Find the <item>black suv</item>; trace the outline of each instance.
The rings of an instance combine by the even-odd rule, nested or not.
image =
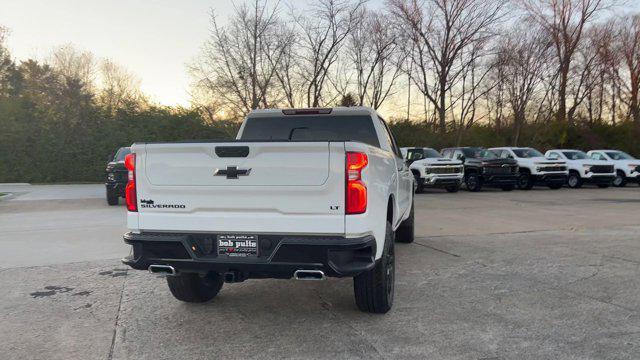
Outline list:
[[[120,197],[125,198],[125,190],[128,180],[128,171],[125,167],[124,162],[125,157],[131,152],[129,147],[122,147],[116,152],[115,156],[110,157],[106,169],[106,180],[105,184],[106,188],[106,197],[109,205],[117,205]]]
[[[441,151],[443,156],[447,158],[461,160],[464,164],[464,181],[468,190],[475,192],[479,191],[485,186],[498,187],[505,191],[510,191],[514,189],[517,183],[519,175],[519,169],[517,163],[514,159],[503,159],[498,157],[492,152],[484,148],[472,147],[460,147],[456,148],[446,148]]]

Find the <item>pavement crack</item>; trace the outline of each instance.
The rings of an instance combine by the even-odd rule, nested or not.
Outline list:
[[[413,244],[425,247],[448,255],[460,258],[461,256],[457,254],[453,253],[440,249],[434,247],[429,245],[424,244],[414,241]]]
[[[112,338],[110,348],[107,359],[112,360],[113,358],[115,346],[116,341],[120,315],[121,311],[122,301],[123,301],[125,285],[128,277],[124,277],[120,293],[120,295],[114,326]],[[124,271],[128,274],[128,269]]]
[[[607,258],[628,262],[633,263],[639,265],[640,265],[640,261],[633,260],[624,258],[622,257],[610,255],[602,255]]]

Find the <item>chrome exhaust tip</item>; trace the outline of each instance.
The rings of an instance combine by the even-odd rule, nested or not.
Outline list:
[[[298,270],[294,272],[294,278],[297,280],[325,280],[325,275],[323,271],[319,270]]]
[[[167,275],[170,276],[176,275],[176,271],[172,266],[164,265],[150,265],[148,269],[149,272],[153,274]]]

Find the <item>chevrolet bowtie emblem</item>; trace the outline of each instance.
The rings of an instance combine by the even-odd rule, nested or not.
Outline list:
[[[240,169],[239,170],[237,166],[229,166],[225,169],[216,169],[214,172],[214,176],[226,176],[227,179],[238,179],[239,176],[246,176],[250,174],[251,170],[251,168],[247,169]]]

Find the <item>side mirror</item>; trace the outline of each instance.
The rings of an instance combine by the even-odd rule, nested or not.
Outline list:
[[[458,157],[458,161],[459,160],[463,162],[465,162],[466,158],[464,155],[459,155]]]
[[[419,153],[417,153],[414,155],[414,159],[413,159],[414,161],[423,159],[424,158],[423,154]]]

